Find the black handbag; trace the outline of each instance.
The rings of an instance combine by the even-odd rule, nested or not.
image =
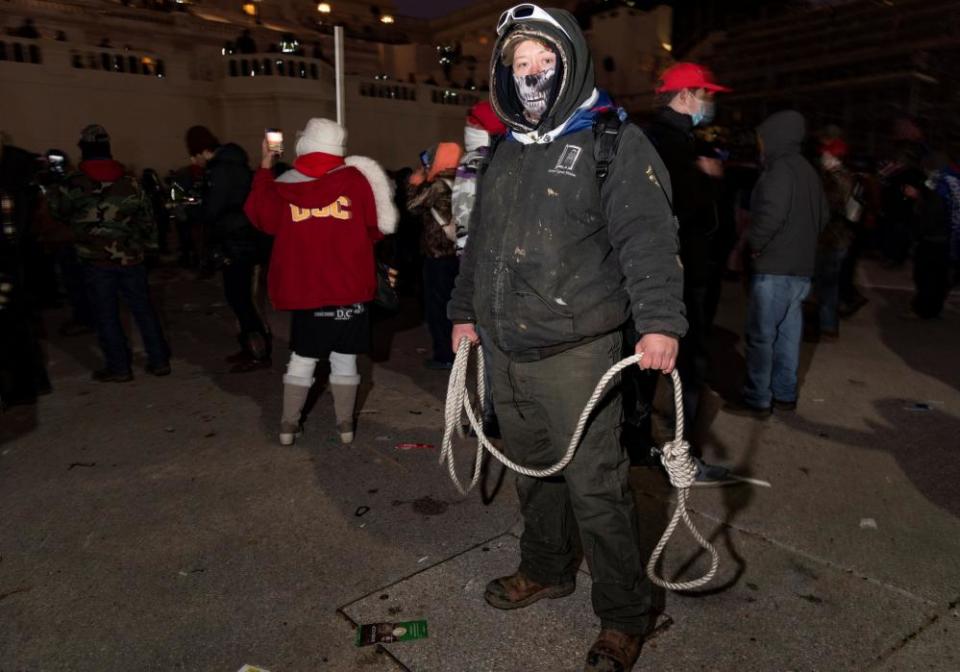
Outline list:
[[[376,270],[377,278],[377,283],[376,294],[374,300],[375,305],[387,311],[395,312],[399,310],[400,306],[400,301],[399,296],[395,288],[390,285],[389,274],[389,266],[381,262],[377,262]]]

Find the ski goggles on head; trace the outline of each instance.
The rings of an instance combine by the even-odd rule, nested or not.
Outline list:
[[[537,5],[530,3],[523,3],[510,8],[503,12],[498,21],[496,29],[498,36],[503,34],[509,26],[515,23],[529,19],[546,22],[559,30],[570,41],[570,36],[561,24],[552,16],[546,11]]]

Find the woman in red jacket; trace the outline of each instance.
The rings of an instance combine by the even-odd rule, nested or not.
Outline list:
[[[354,435],[354,410],[360,378],[357,368],[357,355],[368,351],[370,338],[369,304],[374,297],[377,285],[373,243],[395,230],[398,217],[391,184],[382,168],[370,158],[345,156],[346,130],[331,120],[313,118],[297,138],[295,167],[274,180],[272,169],[276,156],[263,142],[263,158],[244,208],[246,215],[257,228],[275,237],[268,278],[269,296],[276,309],[292,311],[290,344],[291,356],[284,379],[283,409],[279,436],[281,445],[291,445],[302,431],[301,416],[319,358],[329,358],[331,368],[330,383],[339,434],[343,443],[351,443]]]

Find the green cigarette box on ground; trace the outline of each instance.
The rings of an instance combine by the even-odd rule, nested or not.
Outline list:
[[[380,643],[389,643],[428,638],[428,629],[426,620],[413,621],[392,623],[377,623],[360,625],[357,630],[356,646],[365,646]]]

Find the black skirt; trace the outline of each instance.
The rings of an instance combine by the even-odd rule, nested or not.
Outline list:
[[[346,354],[361,354],[370,351],[370,307],[364,303],[355,305],[327,307],[310,310],[292,311],[290,343],[291,350],[300,356],[321,359],[328,357],[331,352]]]

